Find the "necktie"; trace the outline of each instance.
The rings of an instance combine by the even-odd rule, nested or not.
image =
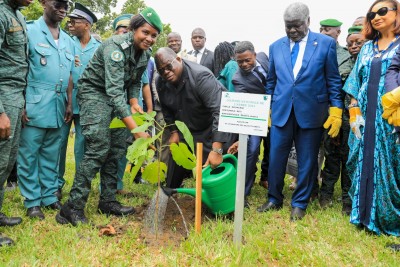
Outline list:
[[[257,75],[260,80],[265,87],[266,84],[266,79],[265,77],[260,70],[259,71],[260,66],[258,66],[254,68],[254,71]]]
[[[295,42],[295,43],[292,49],[291,54],[291,58],[292,68],[294,68],[297,58],[299,51],[299,42]]]
[[[194,51],[194,55],[197,59],[197,55],[199,54],[199,51],[197,50]]]

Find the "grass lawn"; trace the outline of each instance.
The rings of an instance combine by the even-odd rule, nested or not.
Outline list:
[[[311,204],[304,219],[298,222],[289,222],[291,193],[288,189],[288,180],[285,189],[285,201],[283,210],[260,214],[255,209],[265,201],[265,190],[256,184],[250,197],[251,209],[245,210],[243,227],[244,243],[240,250],[232,244],[233,228],[233,220],[225,218],[204,218],[201,235],[194,234],[192,218],[188,219],[190,235],[178,243],[160,239],[150,244],[143,237],[143,222],[134,215],[123,218],[107,217],[96,212],[99,180],[95,178],[92,184],[92,191],[86,209],[87,217],[96,225],[104,225],[111,224],[118,227],[119,234],[112,236],[100,236],[98,228],[90,226],[63,226],[56,223],[54,211],[44,210],[46,219],[42,221],[32,220],[26,217],[22,199],[18,189],[6,193],[3,209],[5,214],[23,217],[23,224],[12,228],[2,226],[0,231],[16,241],[16,246],[0,248],[0,266],[400,266],[400,254],[385,248],[386,243],[400,242],[400,238],[373,235],[350,224],[349,219],[341,214],[341,203],[335,202],[332,208],[321,210],[317,202]],[[129,175],[125,176],[126,189],[135,193],[138,197],[120,197],[122,203],[140,207],[149,202],[156,188],[150,185],[138,185],[129,183]],[[67,181],[62,200],[66,199],[72,183],[74,171],[72,145],[68,148]],[[339,185],[336,186],[335,199],[339,197]],[[185,183],[192,186],[194,181],[189,181]],[[170,230],[174,233],[174,226],[169,226]]]

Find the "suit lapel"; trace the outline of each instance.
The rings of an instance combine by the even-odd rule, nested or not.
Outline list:
[[[289,38],[285,38],[283,42],[283,45],[281,46],[282,52],[283,57],[287,68],[289,73],[291,73],[291,76],[294,81],[293,70],[291,64],[291,55],[290,46],[290,42]]]
[[[304,72],[308,65],[315,51],[318,44],[317,39],[315,34],[314,34],[310,31],[305,49],[303,58],[302,62],[302,66],[296,78],[296,80],[300,78],[303,72]]]
[[[205,49],[202,57],[201,58],[200,65],[204,65],[203,64],[205,60],[208,55],[208,51],[209,50]]]
[[[42,16],[39,20],[40,29],[41,29],[43,33],[45,33],[46,38],[49,43],[50,44],[56,49],[58,50],[58,46],[57,46],[51,33],[48,27],[43,18]],[[61,29],[60,30],[61,32]]]

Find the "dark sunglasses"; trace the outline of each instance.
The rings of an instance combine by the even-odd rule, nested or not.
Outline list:
[[[393,8],[384,7],[380,8],[377,12],[372,12],[372,11],[367,13],[367,16],[366,16],[369,21],[370,19],[370,21],[374,19],[377,14],[382,17],[383,16],[385,16],[389,11],[393,11],[397,10],[397,8]]]
[[[173,69],[173,63],[176,59],[176,58],[173,60],[164,67],[163,68],[157,69],[159,74],[162,76],[167,71],[172,71]]]

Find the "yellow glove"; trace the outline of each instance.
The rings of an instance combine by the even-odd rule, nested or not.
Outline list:
[[[349,107],[350,120],[349,118],[350,126],[357,139],[360,139],[361,137],[360,126],[365,126],[365,120],[363,119],[361,111],[359,107],[351,107],[350,109]]]
[[[384,112],[383,112],[382,116],[384,119],[388,119],[390,115],[396,111],[399,106],[400,108],[400,87],[397,87],[397,88],[383,95],[381,101],[383,108]]]
[[[392,125],[397,127],[400,126],[400,107],[398,108],[389,116],[388,121],[389,124],[393,124]]]
[[[336,137],[339,133],[341,127],[342,121],[342,109],[335,107],[330,107],[329,112],[329,116],[327,120],[324,124],[323,127],[326,129],[330,128],[328,135],[333,138],[334,137]]]
[[[271,128],[272,122],[271,115],[272,111],[271,108],[269,114],[268,127]]]

